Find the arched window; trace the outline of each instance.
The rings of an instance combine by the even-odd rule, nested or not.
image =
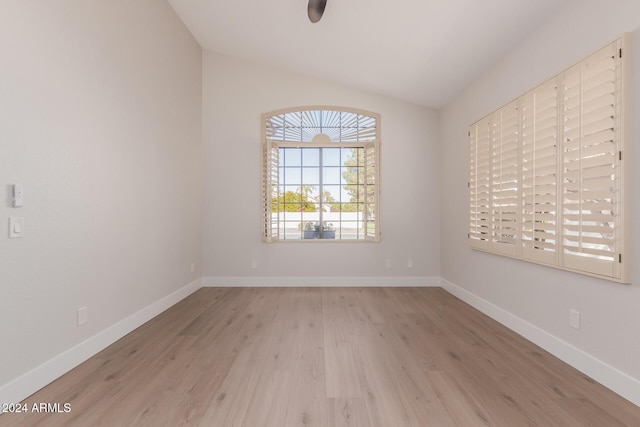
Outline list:
[[[379,241],[380,237],[379,193],[380,189],[380,139],[379,134],[380,118],[378,114],[346,108],[326,107],[305,107],[262,114],[263,155],[263,239],[268,242],[279,241],[314,241],[318,240]]]

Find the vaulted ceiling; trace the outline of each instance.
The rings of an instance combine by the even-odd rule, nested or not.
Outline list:
[[[441,108],[473,81],[512,50],[532,32],[550,18],[557,9],[574,0],[328,0],[324,16],[318,23],[312,24],[307,17],[307,0],[168,0],[202,47],[206,50],[283,68],[434,108]]]

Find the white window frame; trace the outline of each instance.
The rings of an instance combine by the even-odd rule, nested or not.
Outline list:
[[[380,186],[381,146],[380,135],[380,114],[346,107],[324,106],[306,106],[279,110],[261,114],[261,132],[263,144],[262,169],[262,240],[267,243],[281,242],[381,242]],[[272,200],[280,198],[279,156],[280,148],[361,148],[364,152],[364,190],[363,239],[338,238],[334,239],[280,239],[281,227],[279,213],[272,210]],[[342,128],[338,134],[332,135],[333,139],[322,132],[321,128],[306,128],[300,131],[300,140],[288,138],[285,133],[273,132],[271,119],[289,113],[319,112],[352,113],[372,121],[375,125],[363,131],[359,129],[352,133],[343,137]]]
[[[578,63],[469,127],[469,243],[471,248],[542,264],[622,283],[630,283],[630,240],[628,236],[631,202],[628,146],[630,142],[629,36],[626,34]]]

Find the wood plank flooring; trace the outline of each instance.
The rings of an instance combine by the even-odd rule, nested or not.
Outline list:
[[[29,407],[38,402],[71,404],[70,413],[0,415],[0,426],[231,426],[264,427],[301,426],[335,427],[354,426],[380,427],[429,426],[640,426],[640,409],[439,288],[203,288],[109,347],[24,401]]]

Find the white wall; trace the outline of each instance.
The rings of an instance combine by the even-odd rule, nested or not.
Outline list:
[[[201,161],[201,49],[167,3],[154,0],[65,1],[13,0],[2,2],[0,17],[0,176],[0,320],[2,327],[0,350],[0,388],[26,373],[50,360],[144,308],[200,278],[202,174]],[[7,217],[24,216],[26,229],[24,239],[7,239]],[[22,183],[25,189],[25,207],[10,208],[9,184]],[[80,328],[76,324],[77,308],[88,306],[88,323]],[[190,271],[191,261],[198,264],[195,273]]]
[[[634,226],[632,231],[633,253],[625,255],[633,257],[633,284],[623,285],[471,250],[467,243],[467,229],[468,125],[546,80],[627,31],[632,31],[634,45],[632,91],[633,114],[632,163],[640,165],[639,134],[637,126],[640,122],[640,4],[637,0],[580,0],[570,4],[482,78],[474,83],[443,110],[441,118],[442,131],[441,152],[442,159],[441,190],[442,241],[441,275],[449,282],[476,296],[568,344],[611,367],[629,380],[628,384],[635,384],[636,403],[640,402],[640,290],[640,227]],[[635,219],[640,208],[640,172],[633,172],[633,209]],[[569,309],[576,309],[582,313],[582,330],[575,330],[569,327]]]
[[[205,276],[215,277],[316,276],[370,276],[439,277],[439,239],[437,114],[429,109],[272,68],[207,52],[204,57],[203,127],[205,150],[205,202],[203,267]],[[261,151],[260,118],[262,113],[284,108],[309,105],[345,106],[381,113],[383,243],[262,243],[260,239],[261,185]],[[414,260],[414,268],[409,270],[405,264],[410,257]],[[384,259],[392,259],[392,269],[385,269]],[[257,260],[257,269],[251,269],[251,259]],[[223,279],[214,284],[225,284]]]

